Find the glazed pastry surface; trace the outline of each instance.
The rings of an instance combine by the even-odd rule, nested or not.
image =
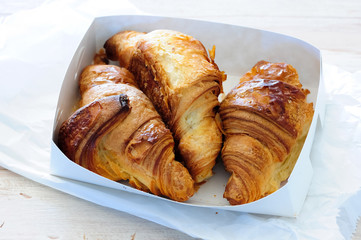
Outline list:
[[[232,205],[248,203],[259,199],[279,189],[280,185],[290,176],[301,150],[313,117],[313,103],[308,103],[306,98],[309,91],[303,88],[299,81],[297,72],[292,66],[284,63],[271,63],[264,61],[260,61],[247,73],[241,78],[240,82],[226,97],[221,104],[220,111],[225,138],[222,154],[223,162],[226,168],[231,174],[225,189],[224,196]]]
[[[207,52],[201,42],[190,36],[179,32],[168,30],[157,30],[147,33],[143,33],[132,31],[124,31],[116,34],[106,41],[104,46],[108,57],[114,61],[119,61],[120,65],[130,70],[134,75],[137,83],[144,92],[151,100],[167,125],[172,132],[177,146],[177,150],[196,183],[202,182],[210,177],[222,144],[222,135],[215,119],[217,108],[219,107],[218,96],[222,89],[222,81],[225,77],[214,62],[214,52],[208,57]]]
[[[175,161],[174,150],[174,142],[171,132],[165,125],[149,99],[143,92],[136,88],[133,75],[126,69],[110,65],[90,65],[82,72],[79,83],[81,96],[81,107],[62,124],[59,132],[58,145],[67,157],[82,166],[98,174],[115,181],[128,180],[130,185],[140,190],[152,193],[156,195],[165,196],[177,201],[187,201],[194,193],[194,181],[186,168],[180,162]]]

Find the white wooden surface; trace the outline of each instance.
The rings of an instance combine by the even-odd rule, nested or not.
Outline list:
[[[329,0],[288,1],[284,0],[270,1],[266,0],[254,1],[232,1],[228,0],[216,1],[205,1],[187,0],[177,1],[155,0],[149,1],[143,0],[131,1],[140,10],[150,14],[201,19],[236,24],[284,33],[300,38],[316,46],[322,50],[323,62],[339,66],[343,69],[352,72],[361,70],[361,1],[357,0]],[[39,184],[0,167],[0,239],[164,239],[193,239],[185,234],[133,216],[123,212],[119,212],[96,205]],[[20,10],[34,8],[45,0],[33,0],[29,1],[17,0],[12,1],[0,0],[0,18]],[[355,240],[361,240],[361,221],[358,226],[353,238]]]

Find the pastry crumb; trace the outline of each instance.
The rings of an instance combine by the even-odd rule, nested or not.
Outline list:
[[[136,233],[135,233],[131,235],[131,240],[135,240],[135,237]]]
[[[20,193],[18,194],[24,197],[30,199],[28,198],[32,198],[32,197],[24,193]]]
[[[49,239],[58,239],[60,237],[56,236],[48,236]]]

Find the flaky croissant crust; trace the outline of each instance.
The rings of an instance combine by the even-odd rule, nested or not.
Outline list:
[[[106,41],[104,46],[108,56],[111,60],[118,60],[121,66],[127,67],[134,75],[140,87],[152,101],[158,111],[173,133],[179,152],[196,182],[201,182],[208,178],[212,175],[212,169],[221,147],[222,141],[222,136],[215,121],[215,111],[219,105],[218,98],[224,76],[212,59],[208,59],[208,54],[201,42],[188,35],[179,32],[168,30],[156,30],[145,34],[133,31],[124,31],[116,34]]]
[[[247,110],[266,118],[278,125],[277,126],[295,137],[302,131],[302,127],[306,121],[313,112],[312,104],[308,107],[303,107],[302,103],[306,101],[306,95],[302,89],[278,80],[256,79],[240,83],[232,90],[222,104],[225,111],[227,107]]]
[[[227,96],[221,104],[220,113],[226,138],[222,152],[222,158],[227,171],[232,173],[226,187],[224,195],[231,204],[241,204],[254,201],[271,193],[278,189],[281,183],[287,179],[291,172],[300,152],[313,116],[313,104],[307,102],[306,98],[309,91],[301,88],[296,70],[289,65],[281,63],[274,64],[262,61],[242,77],[240,82]],[[283,79],[287,82],[272,79]],[[262,72],[258,69],[268,69]],[[293,85],[286,82],[295,83]]]
[[[119,75],[114,73],[118,71],[127,71],[122,75],[128,76],[127,70],[114,66],[98,66],[94,65],[86,68],[82,74],[80,80],[81,92],[87,97],[81,100],[84,105],[62,124],[59,133],[58,145],[71,160],[92,171],[115,181],[124,180],[129,180],[130,185],[140,190],[153,192],[153,194],[166,196],[177,201],[187,201],[194,193],[194,187],[192,178],[186,168],[180,163],[174,160],[174,142],[171,133],[165,126],[149,99],[139,90],[134,87],[131,79],[118,79]]]
[[[123,86],[120,83],[129,85],[138,88],[133,75],[125,69],[117,66],[111,65],[90,65],[85,67],[81,74],[79,82],[79,87],[81,98],[79,105],[81,107],[92,102],[96,100],[107,96],[118,95],[123,91],[121,90]]]

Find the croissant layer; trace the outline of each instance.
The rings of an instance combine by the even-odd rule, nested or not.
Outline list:
[[[222,158],[226,168],[231,174],[225,190],[224,196],[232,204],[243,204],[257,200],[277,190],[283,181],[287,180],[299,155],[313,117],[313,104],[307,102],[306,98],[309,91],[301,88],[296,70],[292,66],[282,63],[272,63],[261,61],[255,65],[253,69],[244,75],[239,83],[226,97],[221,104],[220,111],[224,132],[226,136],[222,152]]]
[[[138,189],[158,195],[166,196],[177,201],[187,201],[194,193],[194,182],[187,169],[179,162],[175,161],[174,150],[174,142],[171,132],[167,129],[160,116],[156,111],[150,101],[141,91],[134,87],[136,84],[132,82],[133,77],[128,71],[115,66],[99,65],[93,65],[85,68],[80,79],[80,86],[83,106],[76,111],[61,127],[59,133],[58,145],[69,158],[78,164],[98,174],[115,181],[129,180],[129,184]],[[116,73],[124,70],[123,74]]]
[[[175,31],[165,30],[157,30],[147,33],[142,33],[131,31],[125,31],[114,35],[104,45],[107,54],[110,59],[119,61],[120,65],[129,69],[134,75],[137,83],[140,87],[151,100],[173,134],[177,145],[177,151],[184,161],[192,176],[197,183],[204,181],[212,175],[212,169],[221,147],[222,141],[222,135],[215,121],[215,110],[219,107],[218,96],[221,90],[224,76],[212,59],[210,59],[203,45],[197,40],[190,36]]]

